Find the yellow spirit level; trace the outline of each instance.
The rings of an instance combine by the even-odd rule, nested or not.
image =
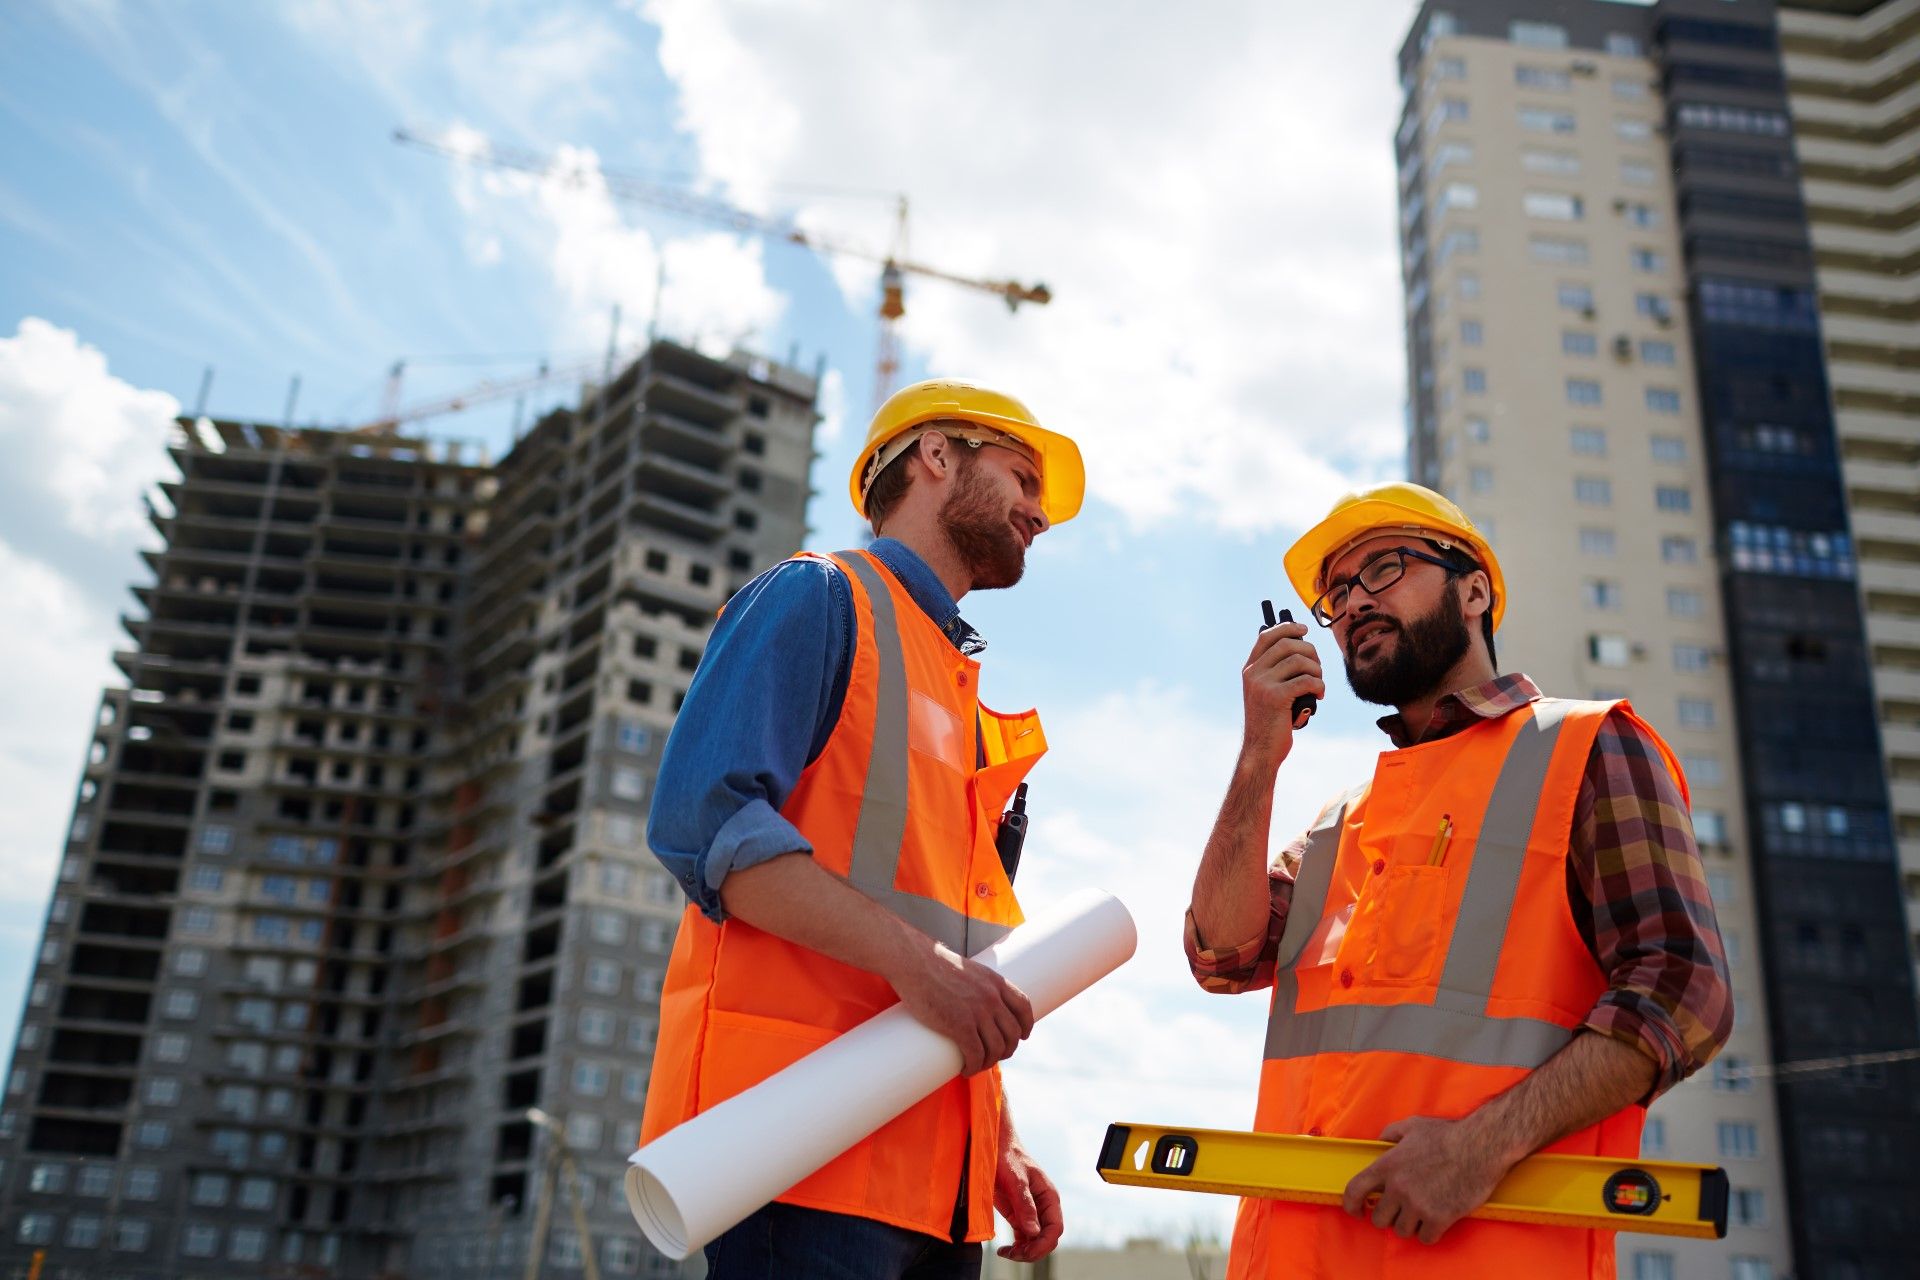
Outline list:
[[[1107,1183],[1226,1194],[1338,1206],[1348,1182],[1392,1145],[1387,1142],[1111,1123],[1099,1157],[1098,1173]],[[1522,1160],[1496,1187],[1487,1202],[1470,1216],[1498,1220],[1715,1239],[1726,1235],[1729,1185],[1725,1170],[1710,1166],[1548,1154]]]

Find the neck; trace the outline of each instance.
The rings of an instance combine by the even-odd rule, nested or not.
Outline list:
[[[876,529],[877,536],[885,536],[901,542],[928,564],[956,602],[960,601],[973,585],[971,572],[934,519],[913,519],[904,511],[889,522],[883,532]]]
[[[1417,741],[1427,728],[1438,702],[1449,695],[1484,684],[1495,678],[1496,673],[1482,646],[1475,641],[1455,666],[1425,694],[1412,702],[1396,707],[1409,741]]]

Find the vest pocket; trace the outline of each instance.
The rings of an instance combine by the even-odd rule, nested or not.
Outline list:
[[[1377,950],[1373,976],[1377,984],[1420,984],[1428,979],[1435,964],[1438,944],[1445,933],[1442,927],[1447,897],[1449,869],[1445,866],[1407,865],[1388,867],[1379,891]]]

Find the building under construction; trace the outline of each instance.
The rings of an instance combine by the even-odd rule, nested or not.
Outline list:
[[[169,450],[179,473],[150,513],[161,536],[119,666],[127,684],[104,692],[15,1052],[0,1130],[0,1263],[22,1263],[42,1249],[52,1276],[518,1276],[538,1249],[548,1275],[582,1274],[588,1250],[604,1275],[677,1275],[639,1238],[619,1192],[655,1041],[657,993],[683,896],[645,850],[645,814],[659,753],[718,608],[740,584],[802,544],[818,377],[744,355],[720,361],[663,341],[573,409],[547,414],[495,465],[460,448],[396,435],[182,420]],[[580,1167],[557,1179],[561,1143]]]

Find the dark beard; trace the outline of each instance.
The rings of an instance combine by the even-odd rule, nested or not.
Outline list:
[[[1012,526],[1010,511],[995,497],[992,486],[977,471],[977,461],[963,448],[954,486],[938,515],[939,526],[970,571],[973,589],[996,589],[1014,586],[1023,577],[1026,546]]]
[[[1406,625],[1393,623],[1400,639],[1389,659],[1363,672],[1357,670],[1350,649],[1344,654],[1346,675],[1351,690],[1365,702],[1388,706],[1401,707],[1427,694],[1463,659],[1471,644],[1470,633],[1458,595],[1450,578],[1438,603],[1427,614]]]

